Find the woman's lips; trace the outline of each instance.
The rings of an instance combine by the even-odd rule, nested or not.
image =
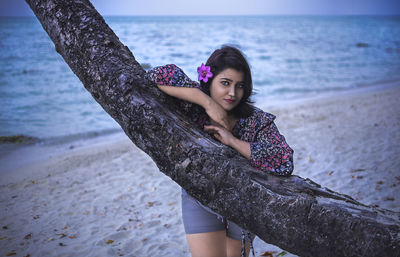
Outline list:
[[[229,99],[223,99],[230,104],[234,103],[236,101]]]

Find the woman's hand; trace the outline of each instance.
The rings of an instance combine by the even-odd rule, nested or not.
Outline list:
[[[212,133],[217,140],[224,144],[233,148],[246,158],[249,159],[251,158],[251,153],[250,144],[247,142],[241,140],[233,136],[231,132],[225,128],[219,126],[213,125],[205,125],[204,128],[207,132]]]
[[[220,105],[210,98],[209,99],[209,103],[205,106],[203,106],[213,125],[219,125],[226,129],[231,129],[231,126],[228,119],[228,115],[227,113]]]
[[[204,108],[207,114],[210,118],[212,124],[217,124],[228,129],[232,129],[231,128],[228,118],[227,112],[217,103],[209,96],[197,88],[180,87],[172,86],[161,85],[157,85],[160,90],[169,95],[201,106]]]
[[[220,126],[214,125],[205,125],[204,128],[206,131],[214,135],[215,138],[222,143],[229,146],[232,146],[235,139],[235,138],[230,131],[227,130],[227,129]]]

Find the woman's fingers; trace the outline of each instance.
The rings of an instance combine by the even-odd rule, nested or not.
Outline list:
[[[206,112],[210,119],[219,125],[228,129],[229,129],[229,123],[227,117],[227,112],[217,103],[215,101],[211,101],[211,106],[210,104],[209,108],[206,108]]]
[[[230,132],[223,128],[219,126],[209,125],[205,125],[204,128],[206,131],[212,133],[214,137],[222,143],[226,145],[229,145],[230,140],[232,136],[232,135]]]
[[[212,125],[220,126],[225,128],[228,129],[229,127],[229,123],[225,120],[227,119],[223,119],[217,120],[212,119],[210,120]]]
[[[218,132],[221,128],[217,126],[213,125],[206,125],[204,126],[204,130],[206,130],[208,132]]]
[[[205,125],[204,128],[204,130],[212,134],[213,134],[213,135],[218,141],[222,142],[222,138],[220,134],[221,132],[221,128],[217,126],[209,125]]]
[[[229,129],[229,122],[224,118],[225,119],[215,120],[211,118],[210,120],[211,124],[212,125],[222,127],[226,129]]]

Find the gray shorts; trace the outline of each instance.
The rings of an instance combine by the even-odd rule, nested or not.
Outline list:
[[[224,218],[220,215],[214,212],[210,209],[202,204],[192,197],[182,188],[182,212],[183,222],[186,234],[193,234],[210,232],[214,232],[218,231],[225,230],[228,237],[240,241],[242,240],[242,230],[245,236],[245,241],[252,242],[255,236],[251,235],[236,224]]]

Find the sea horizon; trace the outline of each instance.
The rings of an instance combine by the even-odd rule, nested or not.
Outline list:
[[[196,79],[196,67],[206,60],[212,50],[226,44],[238,46],[247,57],[251,66],[256,94],[254,98],[257,106],[266,101],[285,101],[316,96],[329,92],[337,92],[400,80],[400,16],[364,15],[274,15],[172,16],[137,15],[133,16],[104,16],[106,21],[120,39],[123,44],[129,47],[138,62],[147,67],[153,67],[173,62],[183,69],[190,78]],[[2,17],[0,19],[0,96],[2,103],[0,136],[24,135],[50,141],[56,138],[73,138],[77,135],[83,136],[121,131],[119,126],[93,99],[54,48],[54,44],[50,40],[35,17],[25,16]]]

